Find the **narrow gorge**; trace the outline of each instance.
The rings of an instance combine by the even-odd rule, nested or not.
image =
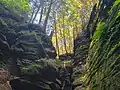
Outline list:
[[[99,0],[96,2],[93,0],[88,2],[85,0],[79,2],[70,0],[68,1],[60,0],[61,2],[54,0],[49,1],[41,0],[39,5],[36,3],[40,1],[30,0],[19,0],[21,1],[13,0],[1,0],[0,3],[0,90],[120,90],[120,0]],[[85,12],[79,15],[79,7],[81,7],[83,11],[86,9],[88,9],[87,13]],[[28,7],[33,3],[32,9]],[[37,13],[41,18],[38,20]],[[83,9],[82,5],[85,6]],[[84,19],[84,22],[81,21]],[[37,7],[37,9],[33,10]],[[49,5],[46,7],[44,6]],[[39,23],[36,22],[39,21]]]

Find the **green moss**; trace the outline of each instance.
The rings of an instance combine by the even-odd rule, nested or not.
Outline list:
[[[22,66],[21,68],[21,72],[24,73],[30,73],[28,72],[35,73],[39,73],[39,71],[44,69],[45,68],[53,68],[57,70],[59,70],[57,69],[63,65],[63,63],[59,60],[42,60],[35,62],[31,64],[30,62],[30,64],[26,66]]]
[[[120,0],[117,0],[115,1],[113,6],[118,6],[116,5],[120,4]]]
[[[119,53],[120,47],[120,35],[119,28],[120,30],[119,14],[119,10],[115,9],[115,8],[119,8],[119,7],[118,2],[119,4],[119,0],[117,0],[112,7],[111,11],[111,15],[106,19],[102,20],[99,21],[95,32],[93,36],[89,51],[89,59],[86,77],[86,82],[85,80],[87,87],[85,87],[89,90],[119,90],[120,88],[120,77],[119,79],[120,73],[119,69],[120,67],[120,61],[119,63],[120,57]],[[118,6],[118,7],[115,6],[118,5]],[[116,10],[118,11],[115,11]]]
[[[101,36],[105,29],[105,22],[99,22],[95,33],[93,36],[93,39],[91,40],[99,40]]]

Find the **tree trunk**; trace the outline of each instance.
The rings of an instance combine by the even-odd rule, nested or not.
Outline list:
[[[33,24],[39,11],[41,7],[41,5],[40,3],[36,13],[35,12],[35,16],[33,18],[32,22]]]
[[[64,14],[63,17],[63,38],[64,46],[66,54],[68,54],[67,49],[66,41],[65,34],[65,27],[64,18]]]
[[[74,28],[75,30],[74,24],[73,27],[73,42],[75,39],[75,33]]]
[[[53,0],[51,0],[50,5],[48,9],[44,23],[44,31],[46,34],[46,29],[48,18],[50,13]]]
[[[40,14],[40,18],[38,23],[40,24],[42,20],[43,12],[44,6],[44,2],[43,0],[43,5],[42,5]]]
[[[60,48],[62,55],[64,52],[64,47],[61,45]],[[60,33],[60,36],[63,37],[62,35],[61,26],[59,24],[60,31],[59,29]],[[60,40],[61,44],[62,44],[63,43],[62,40]]]
[[[30,18],[29,22],[30,24],[32,20],[35,12],[35,11],[34,9]]]
[[[54,16],[54,20],[55,28],[54,26],[56,40],[56,45],[58,56],[60,55],[58,42],[57,29],[56,24],[55,20],[56,22],[56,12]]]

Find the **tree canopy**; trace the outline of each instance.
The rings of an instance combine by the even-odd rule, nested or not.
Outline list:
[[[60,5],[59,11],[54,11],[54,17],[55,21],[53,25],[54,29],[54,34],[52,40],[56,48],[58,54],[68,53],[72,53],[73,52],[74,40],[79,34],[81,30],[82,31],[85,28],[90,16],[91,11],[94,4],[98,2],[95,0],[61,0]]]
[[[10,9],[11,11],[19,13],[22,13],[30,11],[30,9],[29,5],[28,0],[0,0],[0,3],[4,5],[5,7]]]

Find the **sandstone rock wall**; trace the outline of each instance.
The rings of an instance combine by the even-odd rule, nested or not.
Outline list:
[[[82,83],[82,86],[87,90],[119,90],[120,88],[120,77],[120,70],[119,72],[120,64],[120,40],[120,1],[118,0],[100,0],[99,3],[94,6],[89,22],[85,30],[82,31],[82,32],[79,37],[75,40],[75,44],[76,43],[74,48],[75,50],[75,58],[73,62],[76,63],[74,70],[73,77],[75,81],[73,82],[76,84]],[[75,89],[76,90],[80,90],[80,86]],[[87,38],[84,39],[83,36],[86,36],[87,34]],[[82,34],[84,31],[86,33]],[[84,41],[86,43],[81,43]],[[80,65],[82,61],[82,63],[84,64]],[[83,68],[81,66],[86,67],[82,69]],[[79,77],[79,79],[74,77]],[[83,70],[83,72],[81,71],[79,70]],[[84,52],[88,51],[87,52],[87,53]],[[84,47],[86,48],[81,48]],[[87,40],[88,38],[88,42]]]

